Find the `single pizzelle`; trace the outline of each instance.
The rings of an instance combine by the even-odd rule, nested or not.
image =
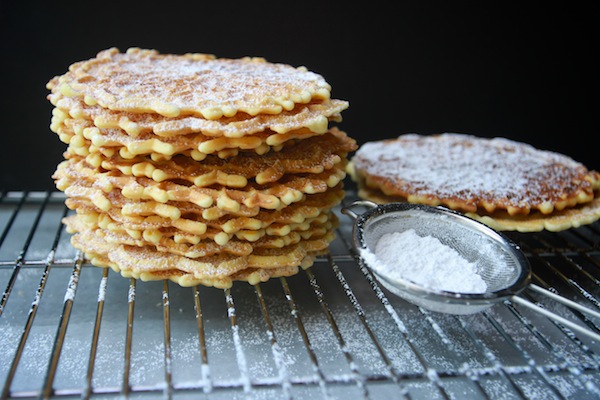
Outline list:
[[[499,230],[539,231],[545,229],[556,231],[591,223],[600,219],[600,174],[565,155],[554,152],[539,150],[528,144],[502,138],[487,139],[465,134],[447,133],[434,135],[405,134],[392,139],[364,143],[352,158],[347,169],[353,179],[358,182],[360,197],[379,203],[386,203],[398,201],[436,206],[441,205],[460,211]]]
[[[285,64],[270,63],[259,57],[247,57],[239,59],[220,59],[208,54],[195,53],[182,55],[161,54],[155,50],[131,48],[122,54],[115,47],[101,52],[95,58],[73,64],[67,73],[50,81],[47,87],[68,97],[80,97],[89,104],[97,104],[110,110],[141,113],[154,113],[169,117],[177,117],[181,115],[197,115],[207,119],[216,119],[235,116],[239,111],[250,115],[265,114],[278,114],[285,110],[291,110],[297,105],[330,98],[331,87],[321,76],[302,67],[295,68]]]
[[[156,114],[113,111],[102,107],[96,104],[90,106],[81,97],[67,97],[58,92],[49,96],[51,103],[57,107],[53,110],[56,115],[55,123],[70,117],[92,121],[95,126],[102,129],[111,128],[119,128],[129,135],[135,137],[142,133],[152,133],[160,137],[168,137],[201,132],[204,136],[238,138],[242,136],[255,134],[268,130],[278,134],[284,134],[300,127],[304,127],[317,134],[323,133],[328,129],[329,121],[341,121],[341,112],[348,108],[349,102],[332,98],[328,101],[296,105],[294,109],[276,114],[260,114],[252,116],[244,113],[238,113],[231,117],[225,117],[215,120],[208,119],[194,115],[171,118]]]

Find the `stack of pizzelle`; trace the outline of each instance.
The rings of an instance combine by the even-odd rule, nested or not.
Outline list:
[[[94,58],[71,65],[68,72],[51,80],[47,86],[51,92],[48,98],[54,106],[51,128],[68,147],[54,175],[57,188],[67,194],[66,205],[77,212],[63,219],[75,248],[79,248],[94,265],[113,268],[124,276],[146,280],[169,279],[183,286],[202,284],[226,289],[239,280],[255,284],[273,277],[290,276],[312,265],[316,257],[325,253],[334,237],[338,221],[332,210],[343,198],[348,153],[356,150],[356,142],[329,122],[341,122],[341,112],[349,106],[346,101],[331,99],[331,87],[321,76],[302,67],[271,63],[262,58],[224,59],[205,54],[161,54],[154,50],[132,48],[123,53],[113,48],[101,52]]]
[[[554,152],[539,150],[528,144],[502,138],[483,138],[465,134],[446,133],[434,135],[405,134],[393,139],[368,142],[361,145],[348,164],[347,171],[357,184],[359,197],[379,203],[406,202],[446,207],[463,213],[500,231],[538,232],[543,230],[560,231],[592,223],[600,219],[600,174],[565,155]]]

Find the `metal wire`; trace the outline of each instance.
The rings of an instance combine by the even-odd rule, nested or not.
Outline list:
[[[600,398],[600,345],[549,319],[541,318],[510,300],[476,316],[443,316],[421,309],[390,296],[351,249],[348,224],[343,221],[331,252],[298,276],[271,280],[246,290],[244,284],[225,290],[199,287],[183,288],[165,281],[155,291],[150,284],[116,276],[112,270],[88,266],[79,252],[69,252],[68,237],[59,221],[68,213],[60,193],[2,193],[0,195],[0,284],[5,285],[0,304],[0,378],[3,383],[1,399],[77,397],[86,399],[101,395],[135,396],[149,393],[169,400],[179,394],[201,394],[206,398],[224,395],[264,398],[266,393],[278,398],[380,398],[390,393],[406,399],[429,398],[454,398],[468,392],[472,398],[492,399],[506,391],[518,398],[539,397],[570,398],[572,393],[591,398]],[[600,223],[560,233],[510,234],[533,264],[536,285],[587,306],[600,309]],[[600,333],[600,321],[573,308],[557,304],[527,289],[525,298]],[[85,344],[79,384],[69,383],[68,366],[73,353],[73,339]],[[70,331],[79,332],[83,313],[77,309],[91,310],[89,337],[75,336]],[[63,304],[59,315],[49,324],[47,304]],[[37,349],[41,328],[52,330],[50,342]],[[67,279],[49,289],[50,281],[63,277],[55,269],[71,268]],[[40,375],[30,361],[38,352],[45,356]],[[159,304],[151,304],[138,290],[162,296]],[[163,334],[160,339],[149,340],[148,323]],[[142,342],[153,347],[142,353],[133,344]],[[22,237],[14,258],[5,255],[14,253],[14,237]],[[108,289],[122,293],[123,302],[116,296],[107,296]],[[154,320],[153,307],[161,307],[161,318]],[[146,382],[140,370],[154,377],[155,383]],[[426,344],[440,349],[433,359]],[[334,341],[323,344],[321,334],[331,335]],[[105,336],[111,340],[124,346],[107,346]],[[273,366],[261,371],[262,358]],[[361,354],[362,346],[374,349],[367,355]],[[18,316],[19,309],[29,310],[26,316]],[[464,349],[479,355],[475,361]],[[184,317],[189,303],[191,319]],[[109,372],[118,371],[117,382]]]
[[[201,362],[202,384],[203,382],[202,388],[204,393],[210,393],[212,389],[212,383],[210,377],[208,362],[208,357],[206,344],[205,333],[200,297],[199,287],[194,287],[193,291],[194,297],[194,308],[196,312],[196,316],[198,331],[198,339],[201,356]]]
[[[92,392],[92,382],[94,369],[98,347],[99,337],[105,301],[105,296],[109,269],[104,269],[102,277],[99,285],[97,307],[92,340],[90,347],[90,352],[85,382],[82,393],[82,398],[89,398]]]
[[[130,386],[131,358],[133,334],[133,326],[135,305],[136,279],[131,278],[128,294],[128,314],[127,319],[126,344],[124,358],[124,369],[121,392],[125,396],[129,394],[130,390]]]
[[[66,333],[67,328],[72,309],[74,296],[76,291],[83,258],[79,255],[75,263],[71,277],[68,284],[64,299],[64,304],[54,343],[50,362],[44,382],[42,393],[42,398],[50,398],[53,393],[53,384]]]

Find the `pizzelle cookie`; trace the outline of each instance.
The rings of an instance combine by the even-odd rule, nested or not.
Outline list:
[[[297,105],[330,98],[331,87],[321,76],[302,67],[295,68],[289,65],[270,63],[259,57],[247,57],[239,59],[219,59],[213,55],[196,53],[183,55],[161,54],[155,50],[131,48],[122,54],[116,47],[100,52],[95,58],[73,64],[64,75],[52,79],[48,84],[49,88],[69,97],[80,97],[88,104],[97,104],[109,110],[139,113],[154,113],[169,117],[177,117],[181,115],[197,115],[207,119],[235,116],[239,111],[250,115],[265,114],[278,114],[285,110],[291,110]]]
[[[464,134],[446,133],[435,135],[424,135],[408,134],[392,139],[365,143],[354,155],[347,169],[354,180],[358,182],[360,197],[380,203],[399,201],[444,206],[462,212],[489,225],[498,230],[516,230],[526,232],[546,230],[558,231],[591,223],[600,219],[600,174],[562,154],[537,149],[527,144],[502,138],[487,139]]]
[[[96,266],[113,268],[124,276],[145,280],[169,279],[183,286],[199,284],[225,288],[240,280],[255,284],[273,277],[290,276],[312,265],[317,257],[326,253],[339,223],[332,210],[344,197],[343,183],[349,154],[357,149],[356,142],[332,124],[341,121],[341,112],[348,108],[348,102],[331,98],[331,87],[321,76],[300,67],[271,63],[262,58],[222,59],[206,54],[160,54],[155,50],[133,48],[123,53],[114,48],[100,52],[95,58],[73,64],[65,74],[52,78],[47,85],[50,101],[54,107],[50,128],[67,147],[53,177],[57,188],[67,195],[65,203],[74,212],[63,220],[73,244]]]
[[[252,116],[244,113],[237,113],[233,116],[212,120],[192,115],[170,118],[157,114],[122,112],[106,109],[96,104],[92,105],[86,103],[81,97],[66,97],[59,92],[49,95],[50,102],[57,107],[53,111],[53,125],[58,123],[67,118],[85,119],[92,121],[95,126],[100,129],[119,128],[129,135],[135,137],[142,133],[151,132],[160,137],[167,137],[202,132],[204,136],[237,138],[246,135],[250,135],[264,131],[272,131],[278,134],[284,134],[300,126],[304,127],[317,134],[326,132],[330,121],[339,121],[341,117],[340,113],[349,107],[348,102],[332,98],[328,101],[296,105],[294,109],[276,114],[260,114]]]
[[[131,159],[140,155],[150,155],[154,158],[169,159],[176,154],[188,154],[196,161],[204,160],[209,155],[215,154],[222,158],[227,158],[237,155],[240,150],[252,150],[257,154],[261,155],[273,150],[280,150],[287,142],[307,138],[325,133],[316,133],[305,127],[279,134],[271,131],[263,131],[255,134],[232,138],[224,137],[213,137],[205,136],[199,133],[166,137],[160,137],[151,133],[141,133],[132,137],[120,128],[97,128],[92,121],[67,118],[51,124],[51,129],[55,131],[63,142],[70,145],[70,151],[79,155],[87,155],[91,153],[98,153],[108,156],[119,154],[122,158]]]

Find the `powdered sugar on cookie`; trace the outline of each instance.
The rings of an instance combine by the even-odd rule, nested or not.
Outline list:
[[[213,55],[197,53],[180,55],[161,54],[154,50],[131,48],[121,54],[116,47],[99,52],[96,58],[73,64],[67,73],[50,81],[47,88],[59,90],[63,95],[83,97],[110,110],[130,112],[154,112],[167,117],[194,115],[209,119],[234,116],[238,111],[252,115],[265,114],[277,114],[285,110],[292,110],[296,104],[305,104],[315,100],[326,100],[330,98],[331,87],[322,76],[303,67],[295,67],[285,64],[270,63],[259,57],[248,57],[237,59],[217,58]]]
[[[403,135],[396,139],[364,143],[352,160],[357,173],[368,187],[380,189],[386,195],[401,196],[417,202],[448,205],[452,208],[473,211],[482,208],[490,212],[499,209],[506,209],[511,214],[528,214],[531,209],[537,209],[544,213],[590,201],[593,197],[594,186],[598,184],[598,175],[587,170],[585,166],[564,155],[548,151],[539,150],[527,144],[501,138],[487,139],[463,134],[448,133],[437,135],[425,136],[413,134]]]

